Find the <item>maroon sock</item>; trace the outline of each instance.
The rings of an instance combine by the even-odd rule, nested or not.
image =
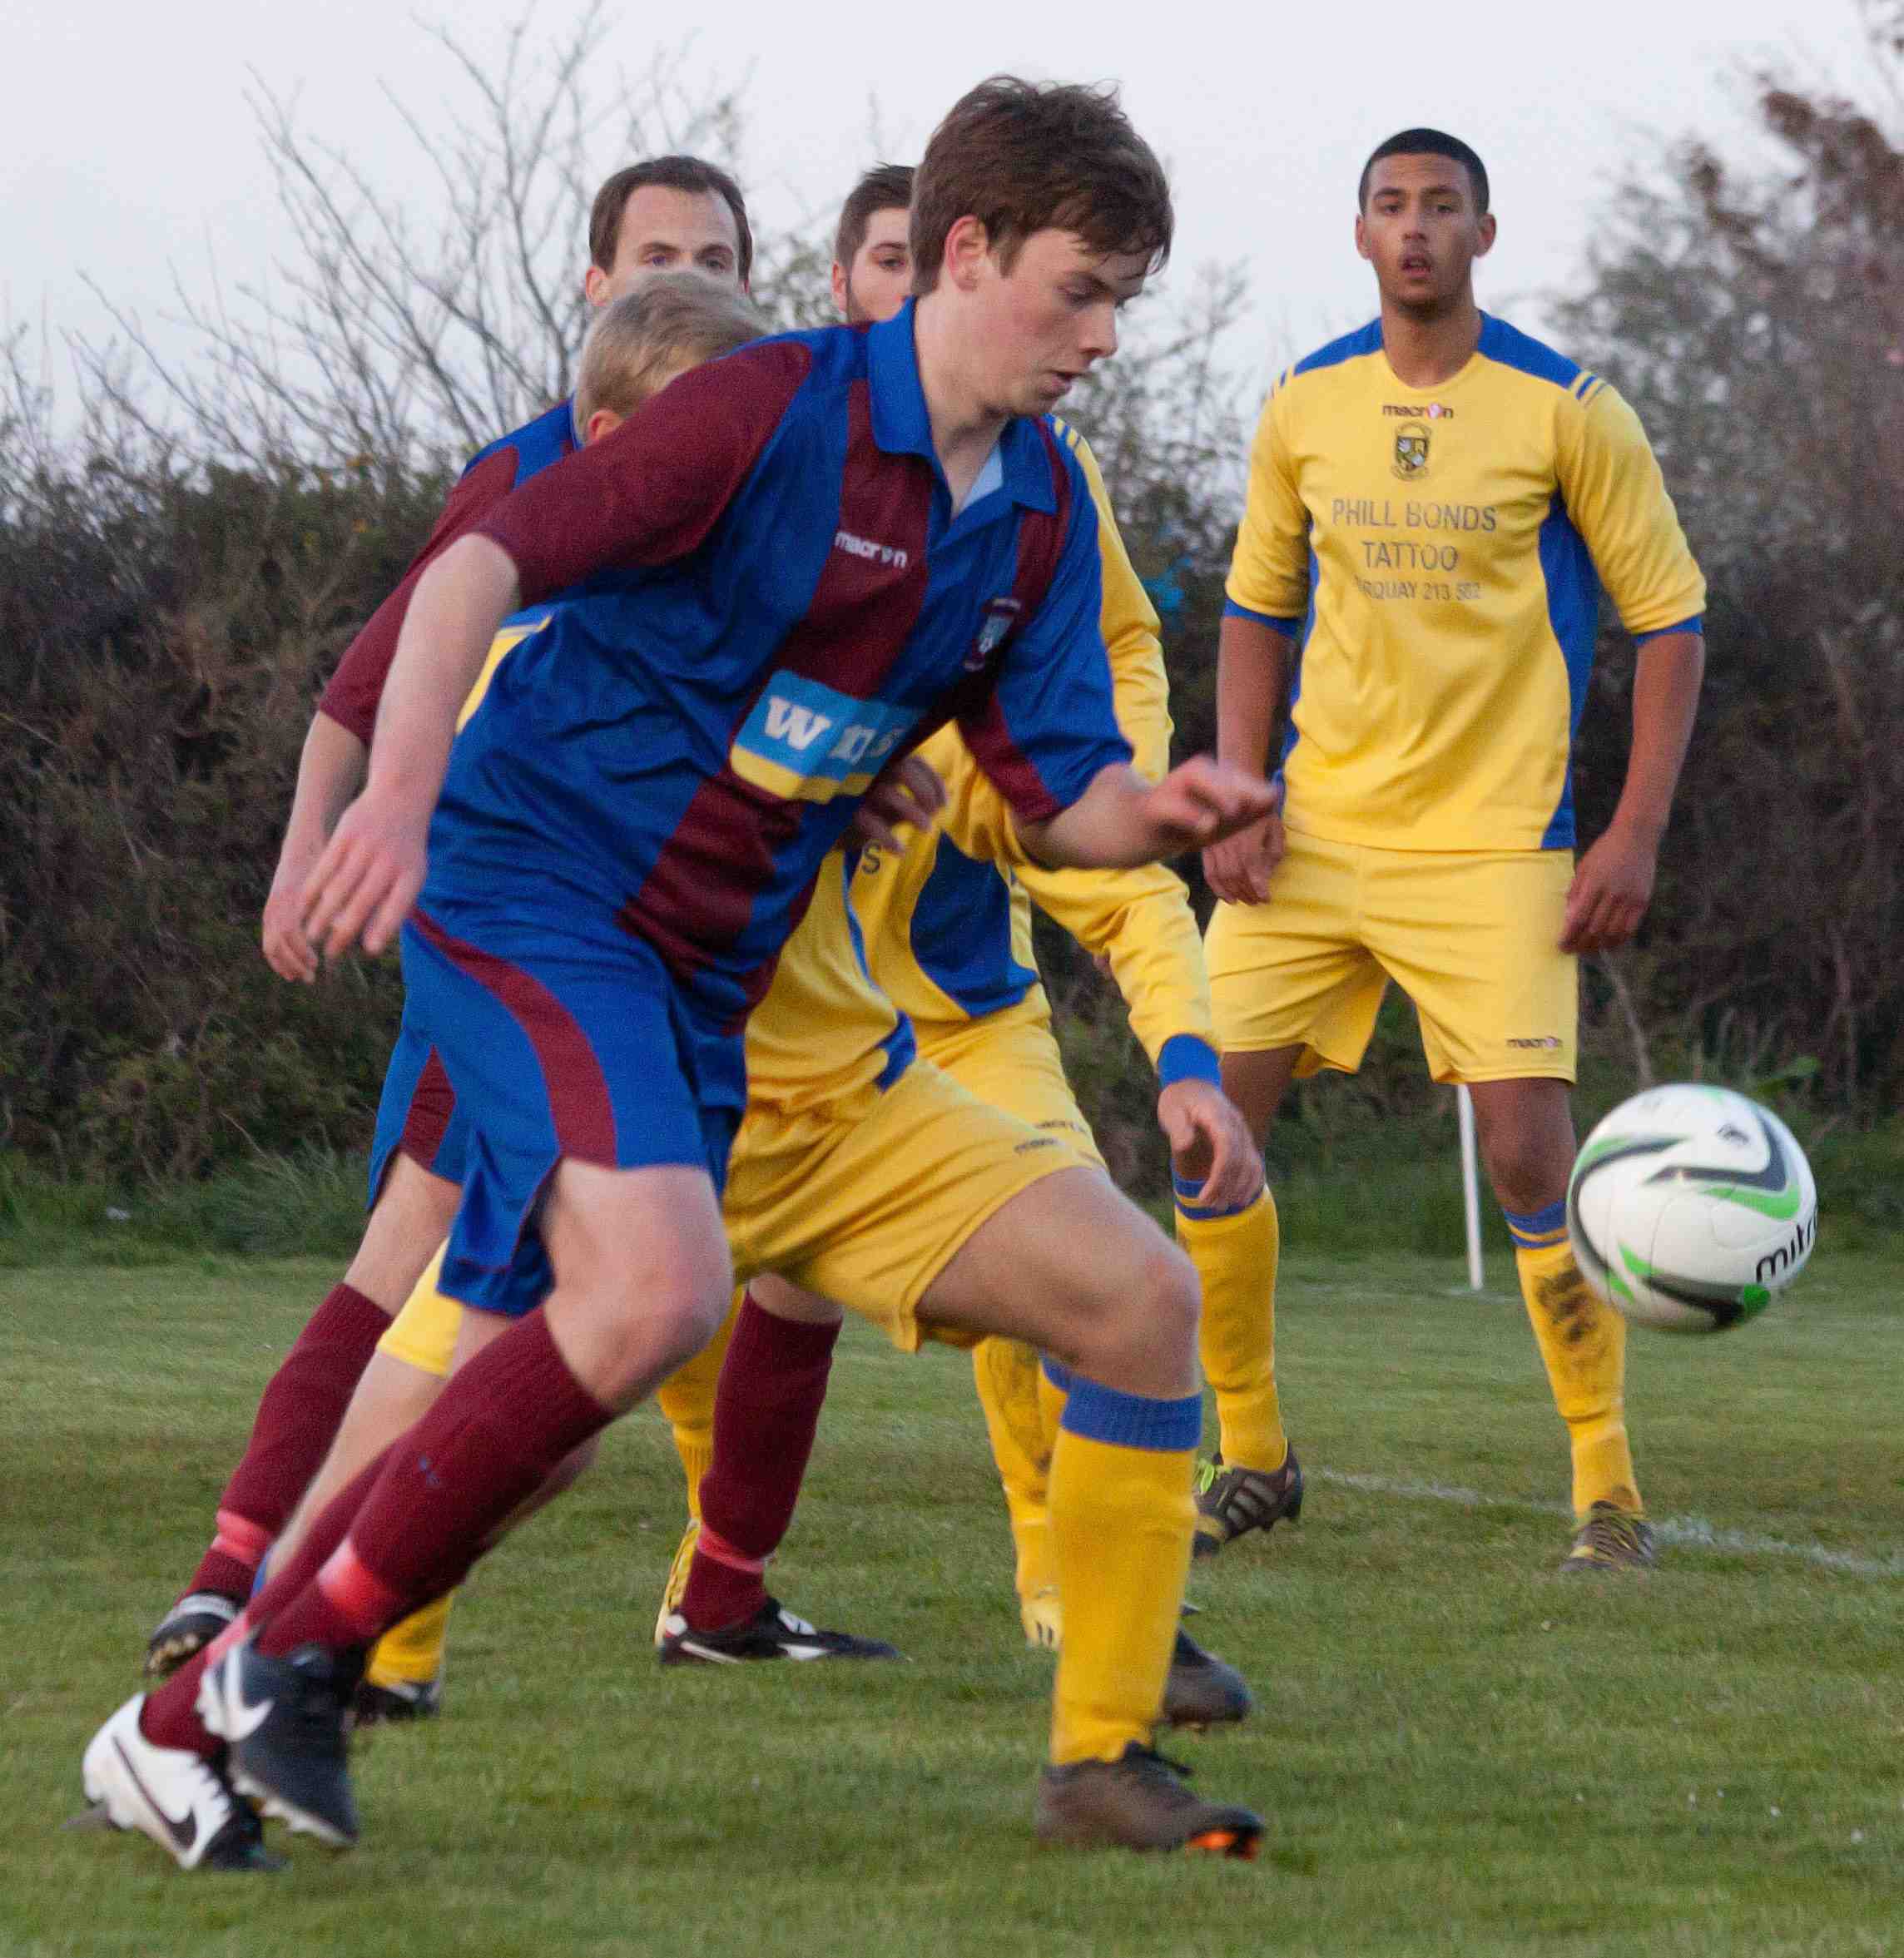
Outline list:
[[[276,1612],[308,1587],[339,1546],[390,1455],[388,1449],[359,1473],[320,1514],[296,1550],[270,1579],[235,1623],[185,1663],[166,1683],[148,1696],[140,1718],[141,1732],[156,1744],[211,1754],[221,1744],[201,1725],[196,1706],[198,1687],[206,1668],[267,1613]]]
[[[457,1586],[515,1508],[537,1491],[573,1450],[609,1424],[613,1415],[583,1388],[563,1361],[539,1308],[500,1336],[451,1377],[434,1405],[388,1453],[374,1485],[315,1575],[282,1606],[275,1601],[276,1578],[255,1603],[260,1651],[280,1655],[308,1642],[337,1649],[360,1649],[409,1612]]]
[[[261,1555],[285,1525],[329,1450],[359,1380],[390,1321],[390,1315],[366,1296],[342,1282],[332,1289],[313,1316],[264,1391],[245,1454],[227,1484],[219,1507],[217,1534],[186,1591],[213,1591],[240,1600],[249,1594]]]
[[[682,1601],[682,1613],[697,1629],[713,1630],[740,1623],[756,1613],[766,1598],[762,1573],[791,1521],[817,1428],[840,1325],[820,1326],[775,1318],[748,1295],[742,1304],[719,1378],[715,1404],[712,1462],[699,1490],[703,1529]]]

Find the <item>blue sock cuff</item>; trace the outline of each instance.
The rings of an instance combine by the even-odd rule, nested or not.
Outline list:
[[[1072,1390],[1076,1377],[1071,1371],[1047,1356],[1041,1356],[1041,1366],[1047,1380],[1060,1391],[1068,1394]]]
[[[1560,1242],[1566,1235],[1566,1204],[1564,1197],[1533,1213],[1523,1215],[1503,1208],[1503,1214],[1516,1246],[1528,1248],[1540,1248]]]
[[[1068,1401],[1060,1425],[1071,1432],[1099,1442],[1158,1452],[1193,1452],[1200,1441],[1203,1410],[1201,1393],[1171,1399],[1158,1399],[1122,1392],[1073,1374]]]
[[[1244,1204],[1224,1206],[1205,1206],[1197,1201],[1204,1185],[1201,1180],[1187,1178],[1173,1171],[1173,1180],[1177,1207],[1183,1215],[1194,1221],[1205,1221],[1240,1215],[1252,1207],[1257,1200],[1255,1197]]]

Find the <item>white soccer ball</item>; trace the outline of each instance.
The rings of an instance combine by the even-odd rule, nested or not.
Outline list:
[[[1807,1263],[1817,1237],[1817,1192],[1810,1165],[1787,1128],[1768,1109],[1731,1090],[1683,1083],[1650,1089],[1624,1102],[1596,1126],[1579,1153],[1568,1189],[1567,1227],[1576,1259],[1589,1286],[1631,1321],[1675,1331],[1708,1333],[1724,1330],[1757,1316]]]

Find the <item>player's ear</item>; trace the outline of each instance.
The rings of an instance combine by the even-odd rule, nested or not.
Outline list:
[[[1364,216],[1358,211],[1354,226],[1354,239],[1356,249],[1359,255],[1366,261],[1371,255],[1367,242]]]
[[[600,308],[607,305],[611,296],[608,274],[599,265],[591,263],[586,272],[583,283],[585,296],[592,306]]]
[[[831,295],[835,311],[844,319],[848,315],[848,270],[835,259],[831,266],[830,283]]]
[[[1485,256],[1491,249],[1495,242],[1497,230],[1496,220],[1492,212],[1481,214],[1477,224],[1478,240],[1475,256]]]
[[[583,429],[583,446],[591,445],[618,428],[625,418],[621,413],[607,407],[596,409],[590,415]]]
[[[947,232],[941,274],[963,291],[975,290],[991,246],[985,223],[975,216],[967,215],[958,219]]]

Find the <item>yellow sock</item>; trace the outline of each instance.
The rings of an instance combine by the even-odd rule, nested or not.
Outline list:
[[[1202,1414],[1201,1394],[1161,1400],[1118,1392],[1078,1376],[1059,1377],[1069,1394],[1052,1460],[1049,1490],[1050,1534],[1065,1618],[1053,1703],[1052,1761],[1059,1765],[1086,1759],[1115,1759],[1133,1741],[1147,1745],[1161,1710],[1188,1568],[1194,1520],[1191,1483]]]
[[[1272,1195],[1266,1187],[1256,1201],[1237,1213],[1199,1214],[1192,1198],[1180,1192],[1175,1216],[1178,1240],[1197,1268],[1202,1291],[1200,1352],[1203,1372],[1215,1394],[1219,1424],[1219,1445],[1224,1465],[1272,1471],[1283,1466],[1290,1446],[1282,1426],[1275,1374],[1274,1336],[1275,1289],[1279,1251],[1279,1221]]]
[[[1001,1337],[985,1338],[972,1350],[974,1380],[1007,1504],[1016,1554],[1015,1585],[1022,1605],[1056,1587],[1056,1576],[1049,1545],[1048,1490],[1056,1420],[1047,1422],[1038,1353],[1022,1342]]]
[[[438,1678],[443,1668],[449,1617],[456,1594],[452,1590],[405,1618],[386,1632],[371,1650],[365,1673],[371,1684],[387,1687],[399,1684],[426,1685]]]
[[[745,1291],[737,1291],[725,1321],[710,1344],[660,1385],[656,1395],[657,1404],[669,1424],[684,1473],[689,1516],[699,1521],[699,1485],[712,1464],[714,1408],[718,1378]]]
[[[1624,1416],[1624,1321],[1592,1292],[1581,1276],[1564,1232],[1562,1205],[1529,1217],[1509,1216],[1521,1290],[1559,1412],[1568,1427],[1571,1447],[1573,1504],[1582,1517],[1594,1502],[1604,1502],[1637,1514],[1642,1509]]]

